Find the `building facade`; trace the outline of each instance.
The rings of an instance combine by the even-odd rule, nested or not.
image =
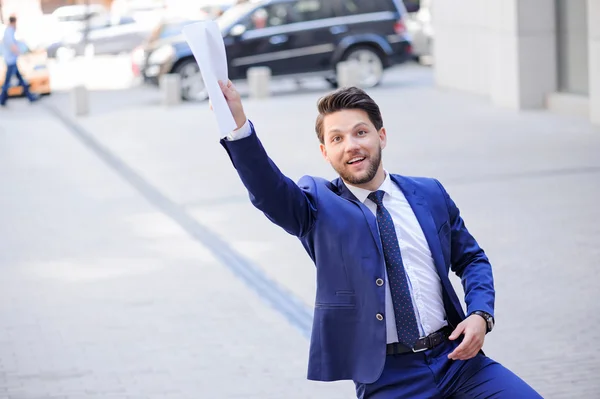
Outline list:
[[[102,4],[108,8],[112,5],[112,0],[0,0],[0,16],[5,22],[11,14],[26,18],[36,17],[43,14],[49,14],[59,7],[78,4]]]
[[[439,86],[462,90],[486,96],[496,105],[519,109],[545,108],[558,112],[580,115],[600,125],[600,0],[433,0],[432,13],[435,29],[434,53],[436,82]]]

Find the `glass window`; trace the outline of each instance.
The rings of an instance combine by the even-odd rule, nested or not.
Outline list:
[[[292,12],[290,3],[280,3],[278,4],[272,4],[268,6],[258,8],[251,13],[249,17],[245,18],[241,23],[249,30],[261,29],[263,28],[280,26],[294,22],[296,22],[292,17]]]
[[[267,26],[279,26],[290,23],[292,22],[291,18],[290,7],[289,3],[283,3],[281,4],[274,4],[266,8],[267,14]]]
[[[337,14],[339,16],[345,16],[357,14],[370,13],[386,11],[397,11],[397,8],[394,2],[395,0],[372,0],[368,1],[358,0],[339,0]]]
[[[313,0],[299,0],[293,4],[293,16],[294,22],[303,22],[324,19],[333,17],[336,15],[333,11],[331,1]]]
[[[238,23],[242,24],[249,28],[250,21],[248,17],[241,20],[240,19],[254,8],[255,4],[251,2],[243,2],[235,5],[226,10],[216,21],[220,29],[223,30],[229,28],[234,25]]]

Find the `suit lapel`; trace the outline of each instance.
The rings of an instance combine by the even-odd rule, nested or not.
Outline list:
[[[366,220],[377,248],[382,257],[383,255],[383,250],[379,234],[376,217],[363,203],[359,201],[345,185],[340,178],[336,178],[333,182],[337,189],[340,196],[356,204],[361,210]]]
[[[408,201],[419,223],[428,243],[437,271],[444,282],[444,276],[447,276],[447,272],[440,242],[434,220],[424,197],[409,180],[401,176],[392,174],[391,178],[401,189]]]

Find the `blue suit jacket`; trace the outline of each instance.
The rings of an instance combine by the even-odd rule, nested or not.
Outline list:
[[[351,193],[339,178],[331,182],[321,178],[303,176],[297,184],[282,174],[266,153],[253,128],[249,137],[234,141],[221,141],[249,194],[252,203],[272,221],[291,234],[297,236],[316,266],[317,280],[315,308],[309,354],[308,379],[326,381],[350,379],[362,383],[372,383],[381,376],[386,356],[386,324],[375,317],[377,313],[385,314],[385,287],[376,286],[376,279],[384,277],[385,263],[376,220],[372,212]],[[466,228],[455,204],[437,180],[428,178],[414,178],[391,175],[392,180],[400,187],[416,215],[429,245],[443,288],[443,300],[448,322],[453,328],[466,317],[448,276],[450,268],[460,277],[465,291],[467,314],[479,309],[493,315],[494,299],[493,277],[490,264],[484,252]]]

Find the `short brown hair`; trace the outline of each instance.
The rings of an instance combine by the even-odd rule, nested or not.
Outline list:
[[[9,19],[9,24],[13,24],[16,23],[17,19],[15,16],[10,16]]]
[[[317,106],[319,114],[316,119],[315,130],[319,140],[323,145],[324,141],[323,122],[326,115],[345,109],[360,109],[367,113],[370,120],[378,131],[383,127],[383,121],[379,107],[371,97],[366,92],[359,88],[355,87],[350,87],[346,88],[341,88],[319,99]]]

